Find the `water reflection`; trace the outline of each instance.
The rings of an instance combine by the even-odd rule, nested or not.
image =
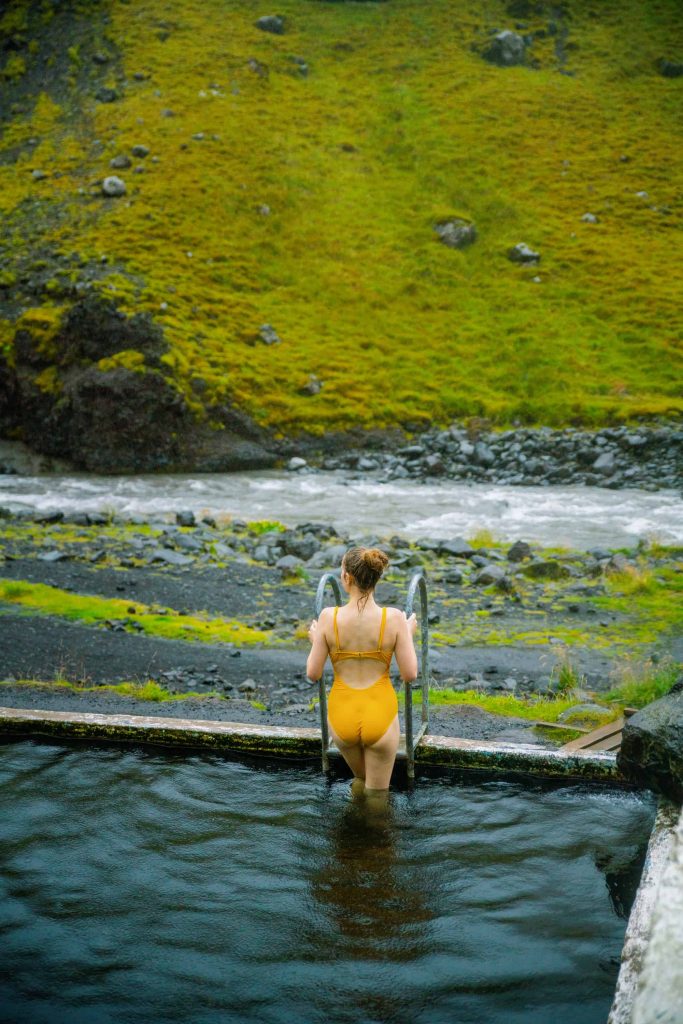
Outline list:
[[[629,917],[640,881],[648,844],[646,840],[638,846],[615,851],[607,851],[597,854],[595,858],[596,867],[603,872],[611,904],[616,915],[626,921]]]
[[[410,960],[425,952],[425,923],[435,916],[427,901],[428,888],[414,864],[408,873],[404,864],[399,867],[397,810],[392,798],[383,806],[374,805],[364,797],[354,797],[338,810],[329,827],[329,849],[311,875],[311,893],[334,927],[326,934],[335,956],[350,956],[378,960]]]

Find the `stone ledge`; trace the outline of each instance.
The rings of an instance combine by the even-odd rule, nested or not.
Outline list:
[[[319,756],[321,751],[320,729],[307,727],[265,726],[235,722],[171,718],[159,716],[113,715],[0,707],[0,735],[26,737],[46,736],[57,738],[87,739],[228,751],[288,757],[310,758]],[[575,777],[604,781],[624,782],[613,753],[601,752],[567,754],[530,745],[426,735],[416,749],[416,763],[423,765],[529,773],[549,777]],[[332,746],[329,754],[339,756],[338,751]],[[399,752],[399,759],[405,757],[405,746]]]

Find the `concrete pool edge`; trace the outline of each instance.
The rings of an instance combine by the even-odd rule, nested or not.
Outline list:
[[[639,885],[628,919],[614,999],[606,1024],[678,1024],[683,1018],[683,955],[677,955],[677,947],[683,951],[683,810],[667,798],[660,796]]]
[[[70,712],[20,708],[0,707],[0,735],[30,738],[37,736],[147,743],[152,745],[182,747],[294,758],[314,758],[321,753],[320,729],[307,727],[266,726],[235,722],[133,715]],[[478,741],[453,737],[426,735],[416,750],[416,763],[425,766],[462,768],[531,773],[548,777],[573,777],[618,782],[626,781],[617,767],[615,754],[605,751],[562,753],[558,750],[517,743]],[[329,754],[339,756],[333,746]],[[399,759],[404,758],[406,753],[399,751]]]

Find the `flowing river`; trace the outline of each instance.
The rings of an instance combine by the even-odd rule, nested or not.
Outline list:
[[[675,490],[613,489],[582,485],[522,486],[456,481],[380,481],[367,476],[352,478],[342,472],[293,472],[271,470],[226,474],[99,476],[89,474],[25,476],[9,475],[0,477],[0,504],[12,511],[114,512],[154,519],[186,508],[198,515],[280,521],[292,526],[309,521],[327,522],[355,538],[399,534],[412,538],[450,539],[487,529],[501,541],[525,540],[542,544],[588,549],[595,546],[632,547],[641,539],[655,539],[666,544],[683,543],[683,495]]]

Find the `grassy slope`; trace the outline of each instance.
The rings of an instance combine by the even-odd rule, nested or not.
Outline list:
[[[515,27],[501,2],[473,0],[392,0],[378,5],[281,0],[290,31],[281,37],[253,28],[259,9],[247,0],[152,0],[140,5],[111,0],[105,43],[119,58],[127,83],[117,104],[84,99],[78,119],[42,94],[33,115],[9,122],[0,149],[38,135],[40,144],[0,170],[0,215],[36,198],[60,210],[45,229],[44,242],[93,262],[106,253],[111,271],[99,285],[128,311],[151,310],[163,325],[173,350],[166,358],[178,384],[199,409],[192,376],[206,380],[205,403],[228,396],[263,422],[287,432],[484,415],[499,423],[591,424],[680,411],[683,268],[675,246],[683,221],[682,79],[665,79],[654,69],[657,57],[683,55],[683,12],[677,0],[570,2],[568,75],[560,73],[552,38],[536,39],[530,51],[541,67],[499,69],[470,51],[492,28]],[[475,221],[479,241],[464,251],[449,250],[436,239],[433,222],[455,214]],[[144,174],[109,171],[109,159],[140,141],[151,147]],[[46,338],[64,305],[57,286],[41,312],[23,307],[22,325],[46,318]],[[129,187],[125,199],[103,200],[92,181],[119,172]],[[539,267],[517,267],[504,254],[520,240],[543,254]],[[248,345],[261,323],[271,322],[284,342],[279,346]],[[325,382],[321,395],[306,398],[297,392],[313,372]],[[247,67],[251,57],[269,66],[267,79]],[[309,62],[309,77],[298,75],[292,54]],[[51,176],[35,183],[28,172],[36,166]],[[89,61],[87,39],[72,59]],[[587,210],[601,218],[595,225],[580,222]],[[530,30],[547,27],[547,18],[527,21]],[[6,322],[0,333],[8,344],[14,332]],[[27,5],[14,2],[7,9],[14,17]],[[98,157],[91,144],[96,137],[106,145]]]

